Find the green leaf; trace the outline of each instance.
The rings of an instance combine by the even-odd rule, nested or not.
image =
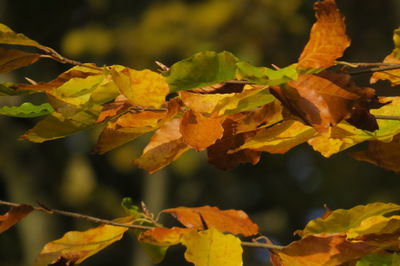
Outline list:
[[[2,83],[4,84],[0,84],[0,96],[12,96],[21,95],[25,94],[32,93],[32,91],[26,90],[18,90],[11,88],[15,85],[11,83]]]
[[[383,266],[393,266],[400,265],[400,255],[394,253],[392,254],[373,254],[366,256],[357,262],[355,266],[372,266],[376,265]]]
[[[272,102],[277,99],[269,92],[268,88],[248,97],[241,99],[235,109],[227,110],[225,114],[232,114],[246,111],[254,109],[260,106],[262,106]]]
[[[39,105],[35,105],[29,102],[26,102],[19,106],[5,106],[0,108],[0,114],[3,115],[15,117],[28,118],[43,116],[52,113],[54,110],[51,106],[50,104],[46,103]]]
[[[298,74],[296,68],[296,64],[293,64],[287,67],[278,70],[274,70],[269,68],[263,67],[256,67],[246,62],[237,62],[237,70],[236,75],[237,79],[241,80],[245,80],[253,83],[265,85],[278,85],[286,83],[293,80],[297,80]]]
[[[34,63],[38,60],[39,60],[40,56],[39,54],[29,53],[17,50],[13,50],[5,49],[0,47],[0,73],[6,73],[22,67],[27,66]]]
[[[133,204],[133,202],[132,198],[128,197],[126,197],[122,199],[121,205],[127,214],[128,214],[132,215],[137,216],[139,212],[139,208],[138,206]]]
[[[226,51],[218,53],[211,51],[207,51],[198,53],[191,57],[178,62],[172,65],[170,69],[164,73],[165,76],[172,92],[191,89],[198,88],[230,80],[235,78],[236,66],[238,59],[232,54]]]
[[[324,219],[320,218],[310,221],[303,230],[294,232],[303,238],[309,235],[325,233],[341,233],[346,232],[353,228],[358,226],[366,219],[373,216],[382,215],[392,212],[400,210],[400,205],[395,204],[391,203],[382,203],[379,202],[366,205],[359,205],[353,208],[348,210],[342,209],[338,209],[332,212],[328,217]]]

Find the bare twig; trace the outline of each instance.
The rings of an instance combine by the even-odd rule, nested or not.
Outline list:
[[[376,119],[385,120],[399,120],[400,122],[400,116],[396,116],[382,115],[374,115]]]
[[[43,212],[49,214],[56,214],[68,217],[85,220],[99,224],[103,224],[134,229],[150,230],[158,226],[148,226],[132,224],[125,224],[112,221],[91,216],[78,213],[60,210],[50,208],[40,203],[40,207],[29,205],[34,209],[32,210]],[[282,249],[286,247],[277,245],[270,243],[250,242],[242,241],[240,245],[247,247],[254,247],[272,249]],[[17,207],[21,205],[16,203],[0,200],[0,205],[3,205],[11,207]]]

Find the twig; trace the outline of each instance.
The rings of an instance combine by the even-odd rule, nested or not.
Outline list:
[[[371,73],[376,72],[382,72],[390,70],[400,69],[400,64],[394,64],[390,65],[381,67],[373,67],[368,69],[364,69],[356,71],[353,71],[349,73],[351,75],[355,75]]]
[[[64,216],[69,217],[86,220],[94,223],[103,224],[134,229],[151,230],[157,226],[148,226],[132,224],[125,224],[112,221],[91,216],[78,213],[60,210],[54,209],[49,208],[41,204],[39,204],[43,206],[39,207],[30,205],[33,209],[33,210],[43,212],[49,214],[56,214]],[[252,247],[264,248],[271,249],[282,249],[286,247],[267,243],[241,241],[241,246]],[[16,203],[0,200],[0,205],[3,205],[13,207],[17,207],[21,205]]]
[[[376,119],[385,120],[399,120],[400,122],[400,116],[396,116],[382,115],[374,115]]]
[[[357,63],[342,61],[336,61],[336,64],[345,66],[354,68],[365,67],[376,67],[389,66],[398,65],[400,64],[389,63],[377,62],[379,63],[372,62],[374,63],[364,63],[366,62]]]
[[[44,212],[48,214],[56,214],[69,217],[86,220],[92,222],[100,224],[104,224],[122,227],[125,227],[133,229],[140,229],[149,230],[155,227],[139,225],[131,224],[125,224],[112,221],[95,217],[73,212],[66,211],[48,208],[49,207],[42,207],[32,206],[35,211],[39,211]],[[20,204],[4,201],[0,200],[0,205],[4,205],[8,206],[15,207],[19,206]]]
[[[100,71],[104,70],[100,67],[95,66],[91,65],[88,65],[78,61],[66,58],[62,56],[53,50],[49,51],[46,52],[49,53],[45,55],[41,55],[40,57],[45,58],[49,58],[54,60],[63,64],[68,64],[85,67],[91,69]]]

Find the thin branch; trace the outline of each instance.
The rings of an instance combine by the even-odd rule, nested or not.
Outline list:
[[[367,69],[362,69],[357,71],[353,71],[348,74],[353,75],[366,74],[376,72],[382,72],[392,70],[400,69],[400,64],[394,64],[390,65],[381,67],[374,67]]]
[[[379,63],[372,62],[374,63],[370,63],[360,62],[362,63],[355,62],[337,61],[336,60],[336,64],[345,66],[354,68],[365,67],[376,67],[391,66],[398,65],[400,64],[389,63],[377,62]]]
[[[400,122],[400,116],[396,116],[382,115],[374,115],[376,119],[385,120],[399,120]]]
[[[39,211],[44,212],[48,214],[56,214],[64,216],[69,217],[86,220],[92,222],[100,224],[104,224],[122,227],[126,227],[132,229],[138,229],[149,230],[155,227],[139,225],[131,224],[125,224],[116,222],[109,220],[99,218],[82,214],[66,211],[48,208],[49,207],[42,207],[32,206],[35,211]],[[12,207],[16,207],[20,205],[15,203],[0,200],[0,205],[4,205]]]
[[[125,224],[112,221],[91,216],[78,213],[60,210],[48,208],[49,207],[39,204],[43,206],[39,207],[30,205],[33,209],[33,210],[43,212],[49,214],[56,214],[64,216],[69,217],[86,220],[92,222],[99,224],[103,224],[134,229],[150,230],[156,227],[154,226],[147,226],[131,224]],[[272,249],[281,249],[286,248],[283,246],[266,243],[254,242],[250,242],[242,241],[240,245],[247,247],[254,247]],[[11,207],[17,207],[21,205],[16,203],[0,200],[0,205],[3,205]]]
[[[85,64],[81,62],[64,57],[55,51],[53,50],[49,51],[46,52],[49,53],[45,55],[41,55],[40,57],[45,58],[49,58],[54,60],[63,64],[68,64],[85,67],[91,69],[100,71],[104,70],[101,67]]]

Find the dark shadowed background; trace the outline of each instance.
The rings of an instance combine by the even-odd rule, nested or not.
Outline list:
[[[40,202],[53,208],[69,210],[109,219],[125,215],[119,203],[123,197],[130,196],[137,202],[143,199],[155,214],[162,209],[180,206],[188,207],[210,205],[225,209],[241,209],[247,212],[260,227],[262,232],[278,244],[286,244],[294,240],[293,231],[302,228],[308,220],[322,215],[324,203],[331,208],[346,208],[375,201],[400,202],[400,178],[396,174],[365,163],[353,160],[344,153],[326,159],[304,144],[283,155],[264,154],[260,163],[255,166],[243,165],[234,170],[223,172],[208,164],[204,153],[190,152],[167,168],[154,175],[149,175],[131,165],[132,158],[139,155],[149,135],[104,155],[92,154],[97,130],[77,134],[67,138],[40,144],[34,144],[16,139],[33,125],[37,120],[0,117],[0,199],[33,204]],[[202,50],[229,51],[241,58],[259,66],[274,64],[282,67],[295,62],[308,38],[309,30],[314,20],[313,1],[307,0],[206,0],[202,1],[136,0],[37,1],[21,0],[0,0],[0,22],[58,51],[70,58],[99,64],[120,64],[138,69],[156,69],[155,60],[169,65]],[[356,0],[352,1],[338,0],[338,5],[345,16],[352,45],[346,52],[343,60],[355,62],[379,62],[392,50],[392,31],[400,24],[400,2],[396,0]],[[30,265],[44,244],[60,237],[67,231],[86,229],[95,225],[79,220],[37,213],[31,215],[10,230],[0,235],[0,266]],[[88,260],[82,265],[151,265],[141,252],[132,236],[128,236]],[[23,76],[39,81],[52,79],[70,66],[44,60],[34,65],[0,77],[0,81],[23,82]],[[267,265],[268,255],[265,250],[245,248],[245,265]],[[183,248],[172,247],[162,265],[189,265],[183,258]],[[1,97],[0,106],[19,104],[24,98]],[[380,94],[397,94],[396,89],[386,90],[387,84],[378,89]],[[356,78],[362,85],[367,86],[368,76]]]

